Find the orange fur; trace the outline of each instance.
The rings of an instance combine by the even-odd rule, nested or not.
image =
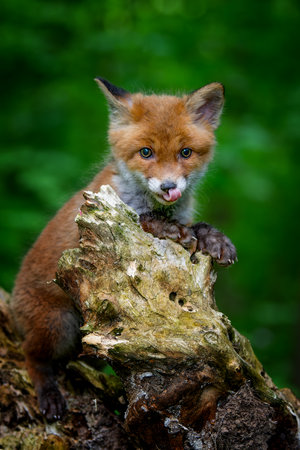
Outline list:
[[[221,85],[216,84],[205,87],[205,95],[201,95],[201,89],[194,94],[180,98],[173,96],[145,96],[141,94],[132,95],[114,87],[104,80],[97,81],[107,98],[112,111],[109,138],[112,149],[113,160],[85,189],[97,192],[102,184],[110,184],[125,201],[131,194],[133,199],[142,195],[138,183],[134,178],[128,181],[137,188],[136,192],[123,192],[127,179],[122,183],[122,167],[126,168],[130,177],[137,173],[146,184],[151,177],[162,181],[180,177],[186,178],[193,172],[202,168],[211,159],[214,140],[213,128],[215,123],[210,118],[211,113],[209,96],[220,96]],[[55,385],[52,371],[55,361],[76,351],[79,340],[79,331],[80,315],[72,301],[61,289],[51,282],[55,275],[58,260],[65,249],[78,247],[78,233],[74,219],[83,200],[81,190],[67,203],[61,209],[49,223],[26,256],[16,280],[12,303],[17,323],[24,336],[24,347],[28,369],[37,391],[41,409],[48,418],[61,416],[63,409],[63,401]],[[138,151],[146,146],[153,150],[153,158],[143,159]],[[181,157],[180,152],[184,147],[192,148],[192,155],[187,160]],[[144,183],[143,189],[149,196],[148,187]]]

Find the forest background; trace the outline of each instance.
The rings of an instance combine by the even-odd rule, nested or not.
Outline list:
[[[10,292],[22,258],[39,233],[58,208],[77,190],[85,185],[96,172],[107,155],[107,133],[108,115],[105,101],[92,78],[101,76],[132,92],[140,91],[177,94],[191,91],[213,81],[221,81],[226,87],[226,104],[221,125],[217,132],[217,145],[215,159],[197,192],[198,204],[198,219],[207,221],[226,233],[237,246],[239,262],[230,268],[217,269],[216,299],[220,310],[227,314],[236,328],[250,339],[256,353],[268,373],[279,387],[291,387],[300,395],[299,219],[300,103],[298,36],[300,13],[296,0],[232,0],[228,2],[220,0],[148,0],[72,1],[2,0],[0,34],[1,80],[0,223],[0,285]]]

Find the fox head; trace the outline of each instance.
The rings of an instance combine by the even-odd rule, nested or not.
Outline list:
[[[214,132],[218,125],[224,101],[224,86],[219,83],[212,83],[181,97],[166,95],[153,95],[133,94],[115,86],[100,77],[95,79],[107,99],[110,110],[110,117],[109,138],[114,158],[125,178],[127,173],[160,203],[166,205],[172,204],[178,200],[186,190],[194,185],[197,180],[205,171],[207,164],[211,160],[215,141]]]

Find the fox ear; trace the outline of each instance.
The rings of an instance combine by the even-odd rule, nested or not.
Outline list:
[[[218,128],[220,115],[221,115],[224,102],[224,86],[220,83],[215,82],[207,85],[193,92],[187,96],[186,101],[186,106],[188,110],[196,122],[205,122],[209,123],[212,127],[214,129]]]
[[[122,88],[115,86],[108,81],[102,78],[98,77],[93,80],[95,80],[107,99],[112,116],[112,120],[113,119],[120,121],[120,119],[124,119],[128,118],[129,110],[132,103],[131,94],[127,91]]]

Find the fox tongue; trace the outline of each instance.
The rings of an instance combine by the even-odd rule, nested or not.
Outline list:
[[[172,188],[174,189],[169,189],[169,191],[163,195],[163,199],[169,202],[173,202],[180,198],[181,196],[181,191],[177,188]]]

